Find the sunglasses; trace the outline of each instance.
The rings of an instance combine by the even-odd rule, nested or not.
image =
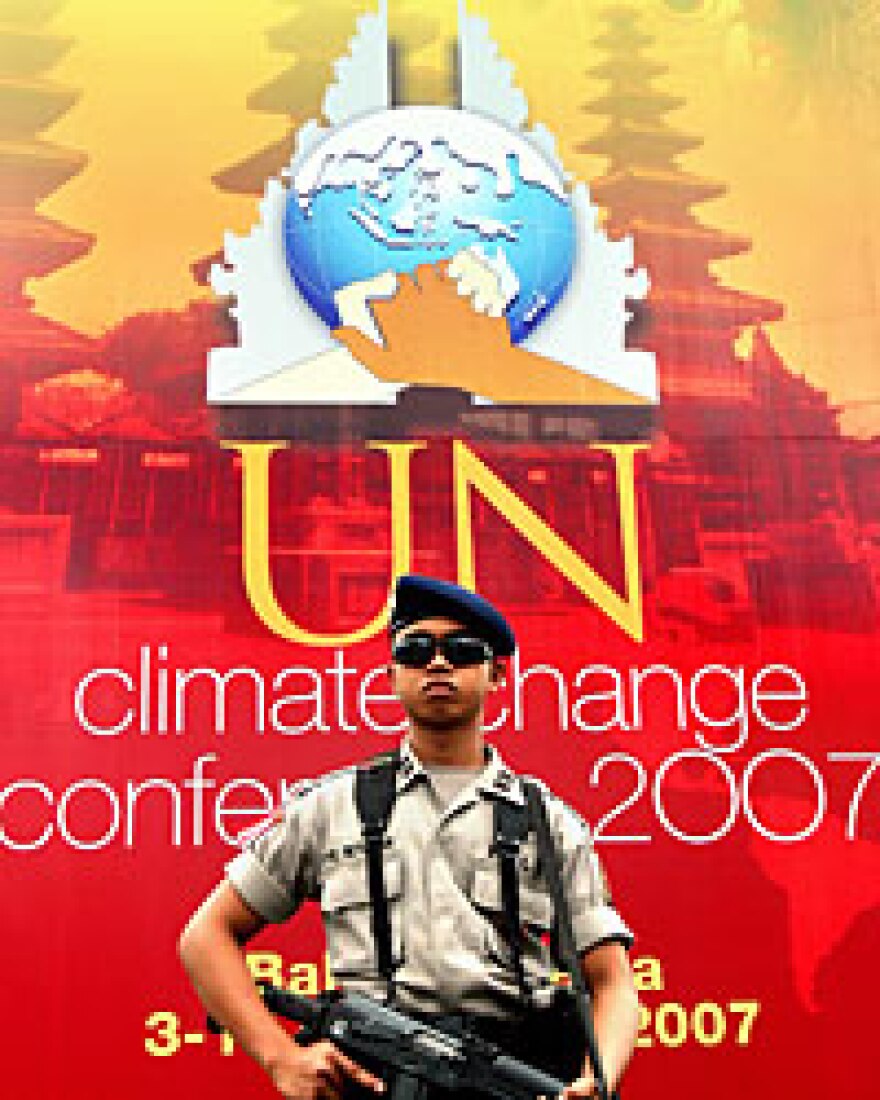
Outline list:
[[[411,668],[424,668],[431,662],[438,650],[452,667],[459,668],[477,665],[492,659],[494,655],[491,646],[484,640],[462,634],[450,634],[439,637],[426,632],[416,632],[402,637],[392,642],[391,655],[395,663]]]

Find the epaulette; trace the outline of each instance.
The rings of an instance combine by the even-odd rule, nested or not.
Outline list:
[[[508,792],[513,785],[515,776],[508,768],[504,767],[499,769],[494,781],[493,786],[500,792]]]
[[[290,799],[301,798],[303,797],[318,785],[318,781],[312,778],[304,778],[297,781],[293,786],[288,788],[288,796]]]
[[[356,767],[360,770],[369,771],[374,771],[394,764],[397,755],[394,750],[378,754],[359,763]]]
[[[322,788],[335,780],[350,777],[356,770],[356,766],[351,765],[346,766],[324,773],[318,776],[300,779],[288,788],[288,797],[291,799],[303,797],[311,792]]]

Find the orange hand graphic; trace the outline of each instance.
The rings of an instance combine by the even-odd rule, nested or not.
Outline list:
[[[455,387],[500,403],[579,404],[644,404],[644,400],[622,389],[512,345],[506,320],[476,312],[468,298],[458,294],[455,283],[446,274],[446,264],[417,266],[413,276],[398,276],[398,291],[392,299],[371,300],[370,306],[385,343],[379,347],[355,328],[339,327],[333,335],[378,378],[389,382]]]

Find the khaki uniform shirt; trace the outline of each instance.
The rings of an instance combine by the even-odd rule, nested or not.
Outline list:
[[[384,868],[396,968],[394,988],[400,1007],[429,1012],[474,1012],[504,1017],[511,1014],[521,999],[505,936],[498,857],[491,853],[494,799],[525,803],[521,782],[490,746],[486,767],[443,809],[432,794],[429,776],[406,740],[397,777],[397,794],[386,837]],[[247,904],[269,922],[289,918],[306,898],[320,901],[332,971],[343,985],[380,998],[385,991],[377,969],[362,830],[354,799],[355,767],[302,783],[285,808],[283,819],[255,836],[227,868],[227,876]],[[611,904],[605,878],[591,843],[588,826],[576,813],[544,788],[548,817],[561,863],[578,951],[583,951],[611,938],[630,944],[632,935]],[[534,833],[520,848],[520,910],[525,933],[523,965],[537,1005],[553,996],[555,967],[545,940],[553,921],[553,902],[546,882],[537,876]]]

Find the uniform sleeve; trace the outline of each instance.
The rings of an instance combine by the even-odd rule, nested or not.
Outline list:
[[[548,799],[548,814],[559,849],[562,866],[563,883],[570,907],[574,939],[577,951],[581,953],[610,940],[621,942],[627,947],[631,946],[635,937],[614,906],[606,875],[593,846],[588,825],[576,812],[552,794]]]
[[[226,868],[226,876],[245,902],[268,922],[281,922],[290,917],[305,899],[318,896],[317,861],[320,796],[318,787],[304,785],[292,795],[279,819],[254,834],[240,853],[229,862]]]

